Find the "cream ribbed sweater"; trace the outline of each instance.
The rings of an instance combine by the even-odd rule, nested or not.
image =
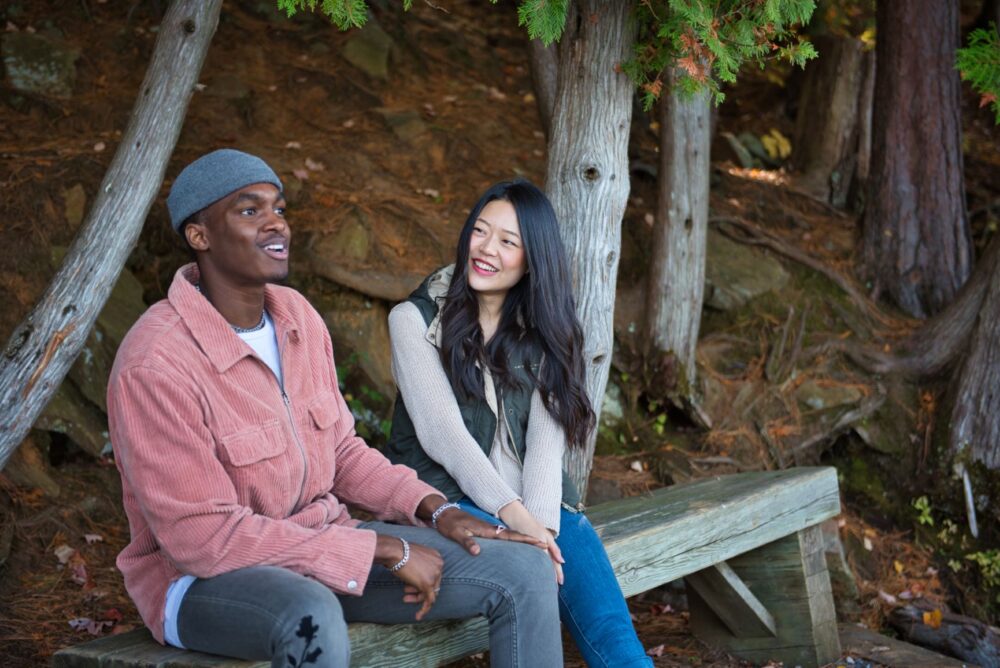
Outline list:
[[[416,305],[405,301],[395,307],[388,316],[392,348],[392,372],[414,425],[417,436],[426,453],[445,468],[462,490],[481,508],[494,515],[512,501],[521,500],[530,513],[546,527],[558,533],[562,490],[562,462],[566,439],[562,428],[547,411],[537,390],[533,393],[526,437],[526,452],[523,468],[506,439],[506,431],[499,427],[490,456],[486,456],[466,428],[436,347],[427,337],[428,327]]]

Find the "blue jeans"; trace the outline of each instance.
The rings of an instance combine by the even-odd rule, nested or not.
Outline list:
[[[585,515],[561,508],[560,531],[556,541],[566,562],[563,566],[564,584],[558,590],[560,618],[569,631],[584,659],[590,667],[653,667],[653,661],[646,653],[634,630],[628,608],[601,540]],[[467,496],[458,501],[464,510],[492,523],[504,524],[500,520],[477,507]]]

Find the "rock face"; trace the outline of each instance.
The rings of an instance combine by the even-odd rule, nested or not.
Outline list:
[[[721,310],[732,310],[765,293],[781,289],[789,281],[789,275],[780,262],[771,256],[756,249],[732,241],[710,228],[707,239],[705,305]]]
[[[355,31],[345,43],[342,54],[346,60],[363,71],[371,77],[384,80],[388,78],[388,67],[390,54],[393,46],[393,40],[381,27],[375,20],[370,17],[363,28]]]
[[[387,215],[377,221],[369,221],[368,216],[358,208],[352,207],[330,223],[328,231],[314,235],[307,244],[306,255],[313,271],[321,276],[366,295],[394,302],[404,300],[430,272],[447,263],[443,258],[444,249],[418,224],[401,216]]]
[[[390,343],[387,320],[388,310],[384,303],[369,299],[355,292],[344,291],[336,294],[309,294],[309,300],[321,314],[330,332],[338,367],[357,366],[370,381],[374,389],[391,401],[395,395],[395,387],[390,364]]]
[[[7,80],[13,88],[23,93],[31,94],[60,99],[71,99],[76,76],[75,62],[79,56],[78,52],[61,43],[40,35],[24,32],[3,33],[1,48]]]

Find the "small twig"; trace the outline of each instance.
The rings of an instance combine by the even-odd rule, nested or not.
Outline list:
[[[815,446],[838,436],[856,423],[870,416],[884,404],[885,396],[881,394],[867,397],[857,408],[844,412],[829,429],[824,430],[809,437],[791,449],[790,454],[797,459],[799,454]]]
[[[788,334],[794,317],[795,311],[794,306],[789,305],[788,313],[785,323],[782,328],[781,336],[777,345],[771,352],[765,365],[765,375],[767,379],[773,382],[778,376],[778,370],[781,365],[781,358],[783,355],[788,338]]]
[[[445,8],[441,6],[435,4],[429,0],[424,0],[424,3],[433,9],[440,11],[446,14],[450,14],[450,12]]]

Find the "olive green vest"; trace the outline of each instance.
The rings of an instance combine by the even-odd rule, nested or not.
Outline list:
[[[385,453],[389,460],[396,464],[403,464],[415,470],[420,479],[435,487],[453,501],[464,496],[457,483],[442,466],[429,457],[420,445],[415,429],[401,395],[397,392],[390,435]],[[495,383],[498,408],[502,409],[508,433],[518,459],[523,464],[525,455],[527,426],[535,383],[528,367],[537,375],[542,351],[535,351],[525,360],[511,365],[510,372],[520,385],[520,389],[502,388]],[[489,456],[494,443],[498,418],[485,399],[470,398],[464,399],[456,397],[464,424],[484,453]],[[435,271],[407,299],[420,310],[426,324],[430,326],[438,312],[438,304],[427,288],[440,273]],[[562,502],[571,508],[579,506],[579,495],[567,473],[563,471]]]

